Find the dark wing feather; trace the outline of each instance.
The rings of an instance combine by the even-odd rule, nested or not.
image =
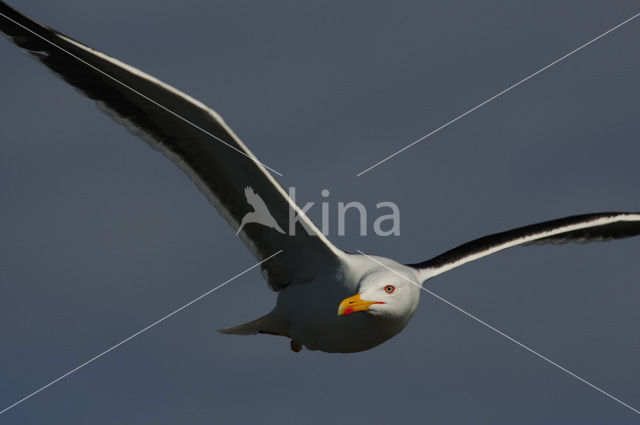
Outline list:
[[[535,244],[602,241],[640,235],[640,213],[632,213],[610,212],[572,216],[530,225],[483,237],[461,245],[431,259],[423,262],[409,265],[424,272],[425,280],[466,263],[483,257],[513,246]]]
[[[25,49],[38,60],[88,97],[95,100],[108,114],[161,151],[185,171],[236,231],[244,214],[251,211],[243,192],[245,187],[251,186],[267,204],[272,215],[285,229],[288,225],[290,209],[299,213],[299,209],[281,187],[218,115],[203,104],[154,78],[138,70],[71,39],[21,14],[4,3],[0,1],[0,31],[17,45]],[[341,251],[334,247],[306,217],[296,223],[295,236],[289,236],[258,224],[248,224],[239,234],[257,258],[262,260],[281,250],[281,253],[264,264],[270,285],[277,290],[293,282],[311,279],[316,268],[337,263]],[[316,232],[310,236],[301,223]]]

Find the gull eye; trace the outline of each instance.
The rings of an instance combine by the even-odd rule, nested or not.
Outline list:
[[[394,292],[396,288],[392,285],[387,285],[384,287],[384,291],[388,294],[390,294]]]

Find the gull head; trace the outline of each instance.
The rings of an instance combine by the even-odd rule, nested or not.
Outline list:
[[[394,335],[404,328],[417,308],[420,296],[420,287],[417,274],[413,269],[394,262],[393,265],[381,265],[365,273],[360,279],[356,294],[342,300],[337,307],[337,316],[348,316],[365,315],[370,316],[377,325],[386,329]]]

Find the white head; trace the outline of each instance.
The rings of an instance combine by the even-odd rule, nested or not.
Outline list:
[[[394,328],[396,333],[402,330],[412,316],[416,309],[419,301],[420,289],[418,285],[417,275],[413,269],[395,263],[394,272],[384,267],[377,267],[367,272],[360,280],[357,294],[343,300],[338,307],[338,316],[344,316],[355,314],[365,314],[379,319],[390,328]]]

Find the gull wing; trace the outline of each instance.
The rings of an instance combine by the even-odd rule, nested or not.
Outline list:
[[[287,234],[282,234],[273,229],[254,223],[246,225],[239,234],[241,238],[260,261],[282,250],[279,254],[263,264],[269,283],[274,290],[279,290],[291,283],[311,279],[318,268],[337,263],[344,253],[332,245],[300,210],[273,177],[217,114],[202,103],[145,73],[93,49],[31,19],[0,1],[0,29],[10,40],[90,98],[115,120],[162,152],[188,175],[235,231],[244,215],[252,210],[244,195],[244,187],[252,187],[268,207],[271,214],[283,229],[289,227],[290,214],[301,216]]]
[[[530,225],[483,237],[461,245],[431,259],[420,263],[408,265],[421,271],[424,281],[464,264],[511,247],[520,245],[577,242],[603,241],[640,235],[640,213],[609,212],[572,216]]]

